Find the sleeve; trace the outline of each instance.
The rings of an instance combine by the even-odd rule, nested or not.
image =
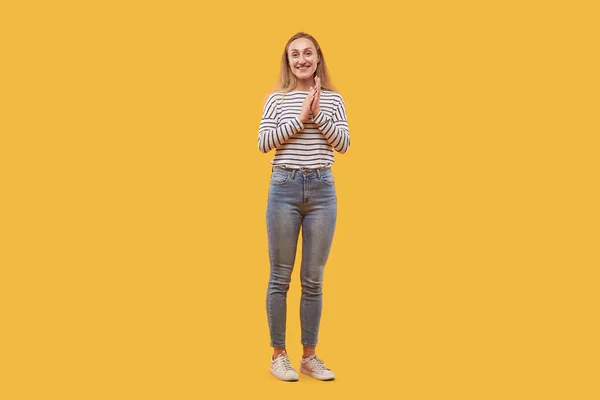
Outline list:
[[[268,98],[265,105],[261,121],[259,126],[258,137],[258,147],[261,152],[266,153],[274,149],[278,148],[290,138],[298,132],[303,130],[304,126],[298,116],[277,127],[277,103],[281,98],[281,94],[277,93],[272,93]]]
[[[331,117],[325,114],[322,109],[312,122],[316,123],[318,128],[335,150],[340,153],[344,153],[350,148],[350,135],[347,121],[345,104],[340,94],[338,101],[335,105]]]

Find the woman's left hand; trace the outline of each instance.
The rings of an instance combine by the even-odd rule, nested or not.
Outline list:
[[[320,101],[321,85],[321,81],[319,77],[315,75],[315,85],[313,88],[314,97],[312,103],[311,107],[311,111],[314,119],[319,113],[320,111],[320,105],[319,107]]]

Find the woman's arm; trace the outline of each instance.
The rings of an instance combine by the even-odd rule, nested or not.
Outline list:
[[[260,123],[258,135],[258,147],[261,152],[266,153],[276,148],[278,148],[290,138],[305,127],[298,116],[277,127],[277,102],[281,100],[282,94],[278,93],[274,93],[269,96],[264,107],[263,115]]]
[[[334,106],[333,112],[331,116],[326,115],[321,109],[318,114],[313,120],[327,140],[337,152],[344,153],[349,149],[350,143],[350,135],[346,115],[345,105],[343,99],[340,94],[339,100]]]

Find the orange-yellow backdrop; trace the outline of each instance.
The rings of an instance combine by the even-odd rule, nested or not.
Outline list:
[[[61,1],[3,1],[0,14],[1,78],[1,318],[1,399],[130,399],[299,398],[512,399],[599,399],[598,296],[599,239],[598,156],[598,10],[591,1],[523,1],[327,2]],[[324,306],[319,353],[338,375],[336,382],[322,383],[303,377],[297,385],[278,382],[268,374],[269,345],[264,303],[268,272],[265,212],[271,157],[257,150],[257,130],[265,97],[277,76],[281,51],[287,39],[299,30],[311,33],[320,41],[335,82],[346,101],[353,146],[335,162],[339,207],[337,231],[325,275]],[[289,300],[288,347],[294,364],[300,355],[298,271],[296,267]]]

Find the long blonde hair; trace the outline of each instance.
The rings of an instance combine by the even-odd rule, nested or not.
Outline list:
[[[288,40],[284,49],[281,59],[279,80],[276,89],[279,91],[288,92],[296,87],[297,83],[297,78],[293,73],[289,64],[288,53],[289,45],[295,40],[299,38],[306,38],[312,41],[316,49],[319,60],[315,74],[317,76],[321,79],[321,87],[326,90],[335,91],[335,88],[331,82],[325,59],[322,51],[318,43],[315,38],[308,34],[303,32],[298,32]]]

